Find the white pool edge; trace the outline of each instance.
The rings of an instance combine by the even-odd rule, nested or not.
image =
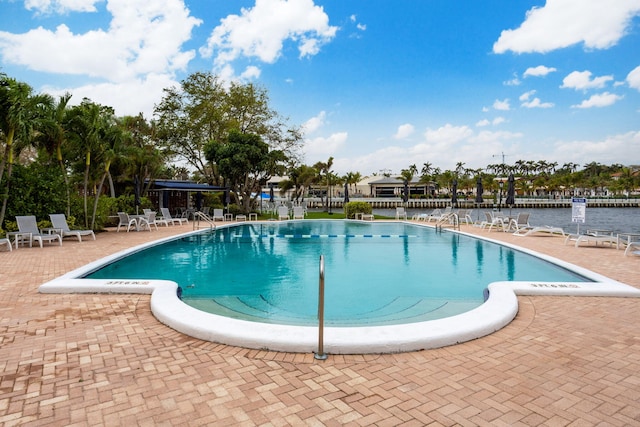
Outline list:
[[[485,303],[475,309],[458,315],[436,320],[398,325],[362,327],[324,327],[324,351],[333,354],[356,354],[404,352],[443,347],[475,339],[492,333],[504,327],[514,319],[518,311],[517,295],[596,296],[619,297],[640,297],[640,290],[585,269],[540,253],[479,236],[461,232],[465,235],[490,241],[530,254],[571,270],[596,282],[496,282],[489,285],[489,297]],[[225,317],[201,311],[186,304],[177,297],[178,285],[174,282],[161,280],[77,279],[102,265],[145,248],[200,232],[196,231],[159,240],[122,251],[70,272],[39,287],[40,293],[138,293],[151,294],[151,311],[160,322],[182,333],[199,339],[247,348],[289,352],[313,352],[318,350],[318,326],[293,326],[252,322]]]

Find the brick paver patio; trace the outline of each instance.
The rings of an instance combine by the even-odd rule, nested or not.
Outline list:
[[[161,227],[158,232],[99,232],[96,242],[65,239],[63,247],[24,248],[0,254],[0,425],[58,425],[62,426],[165,425],[375,425],[379,426],[468,425],[516,426],[523,425],[577,426],[594,425],[621,426],[640,425],[640,299],[593,297],[519,297],[520,310],[514,322],[488,337],[441,349],[389,355],[330,355],[327,361],[316,361],[311,354],[296,354],[251,350],[197,340],[176,332],[158,322],[150,312],[149,295],[48,295],[37,293],[38,285],[91,261],[139,243],[190,230],[192,225]],[[518,237],[498,232],[487,233],[468,227],[468,231],[515,243],[559,258],[640,288],[640,256],[624,257],[622,251],[604,246],[564,247],[562,237]]]

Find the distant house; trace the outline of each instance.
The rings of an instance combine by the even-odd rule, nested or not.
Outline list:
[[[375,176],[367,182],[370,189],[369,195],[372,197],[402,197],[404,188],[404,178],[400,176],[383,176],[379,177]],[[409,195],[415,195],[424,196],[431,193],[433,191],[433,187],[429,184],[421,183],[417,177],[414,177],[409,185]]]
[[[182,209],[193,208],[198,208],[197,203],[202,198],[197,196],[205,192],[229,192],[229,188],[198,183],[192,181],[172,180],[152,180],[147,193],[147,197],[152,201],[153,205],[159,208],[169,208],[172,213]]]

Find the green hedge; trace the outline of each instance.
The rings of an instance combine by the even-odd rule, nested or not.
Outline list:
[[[344,209],[345,217],[349,219],[355,219],[356,213],[371,214],[372,212],[372,208],[371,204],[366,202],[355,201],[353,202],[349,202],[344,205]]]

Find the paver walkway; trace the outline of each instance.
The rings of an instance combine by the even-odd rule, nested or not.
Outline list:
[[[192,225],[159,228],[159,232],[99,233],[95,242],[65,239],[62,247],[26,248],[0,253],[0,425],[112,426],[117,425],[223,425],[378,425],[480,425],[621,426],[640,425],[640,299],[592,297],[519,297],[520,312],[512,323],[492,335],[463,344],[432,350],[390,355],[330,355],[327,361],[315,361],[312,354],[279,353],[231,347],[187,337],[159,323],[150,312],[149,295],[47,295],[36,292],[39,285],[81,265],[139,243],[190,230]],[[519,244],[588,268],[640,288],[640,257],[623,257],[623,252],[607,247],[564,247],[562,237],[517,237],[497,232],[487,233],[468,227],[468,231]]]

